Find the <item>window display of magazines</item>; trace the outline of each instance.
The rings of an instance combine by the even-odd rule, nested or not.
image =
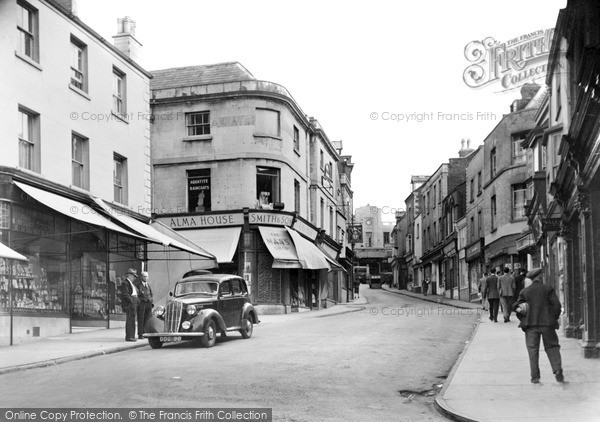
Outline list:
[[[49,284],[45,268],[39,265],[39,260],[30,256],[31,261],[28,263],[17,262],[13,264],[12,272],[12,276],[6,260],[0,258],[0,310],[7,311],[10,309],[10,293],[12,289],[12,305],[13,311],[32,311],[44,313],[63,311],[63,307],[61,299],[60,283]]]

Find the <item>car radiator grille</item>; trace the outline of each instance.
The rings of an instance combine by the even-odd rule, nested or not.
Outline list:
[[[183,303],[179,301],[172,301],[167,304],[165,315],[164,324],[164,328],[165,332],[170,333],[178,332],[183,310]]]

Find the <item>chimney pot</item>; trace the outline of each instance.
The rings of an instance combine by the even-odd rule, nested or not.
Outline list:
[[[113,36],[114,44],[117,49],[118,49],[133,61],[138,61],[139,59],[142,44],[135,38],[136,22],[131,17],[127,16],[126,17],[117,19],[118,28],[117,29],[117,35]]]

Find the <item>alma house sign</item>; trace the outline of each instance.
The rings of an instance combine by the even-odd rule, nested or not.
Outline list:
[[[232,226],[242,226],[244,223],[244,213],[239,211],[230,213],[220,213],[200,215],[178,216],[158,218],[160,221],[166,224],[171,228],[176,230],[191,229],[214,228]],[[261,226],[285,226],[292,227],[297,231],[309,239],[314,241],[318,235],[318,231],[308,224],[299,219],[294,220],[294,216],[286,214],[263,212],[250,212],[248,216],[249,224]]]
[[[181,229],[204,228],[230,226],[243,225],[244,221],[242,213],[226,213],[222,214],[197,215],[193,216],[169,217],[166,221],[171,229]]]

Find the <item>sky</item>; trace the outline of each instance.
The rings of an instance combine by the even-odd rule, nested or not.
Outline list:
[[[385,220],[393,220],[393,209],[404,209],[404,200],[410,194],[410,175],[430,175],[449,158],[458,156],[462,139],[469,139],[475,149],[508,111],[510,104],[521,96],[518,89],[506,90],[498,83],[478,88],[467,87],[462,75],[471,63],[464,57],[467,44],[490,37],[499,42],[506,42],[526,34],[555,27],[559,9],[566,7],[566,0],[506,0],[499,2],[472,0],[319,1],[175,0],[169,2],[152,0],[78,0],[78,17],[110,42],[117,29],[117,18],[129,16],[137,22],[136,37],[143,45],[139,63],[147,70],[235,61],[242,63],[257,79],[275,82],[287,88],[305,114],[317,118],[331,141],[343,141],[343,155],[351,155],[355,164],[352,179],[355,208],[368,204],[386,210]]]

